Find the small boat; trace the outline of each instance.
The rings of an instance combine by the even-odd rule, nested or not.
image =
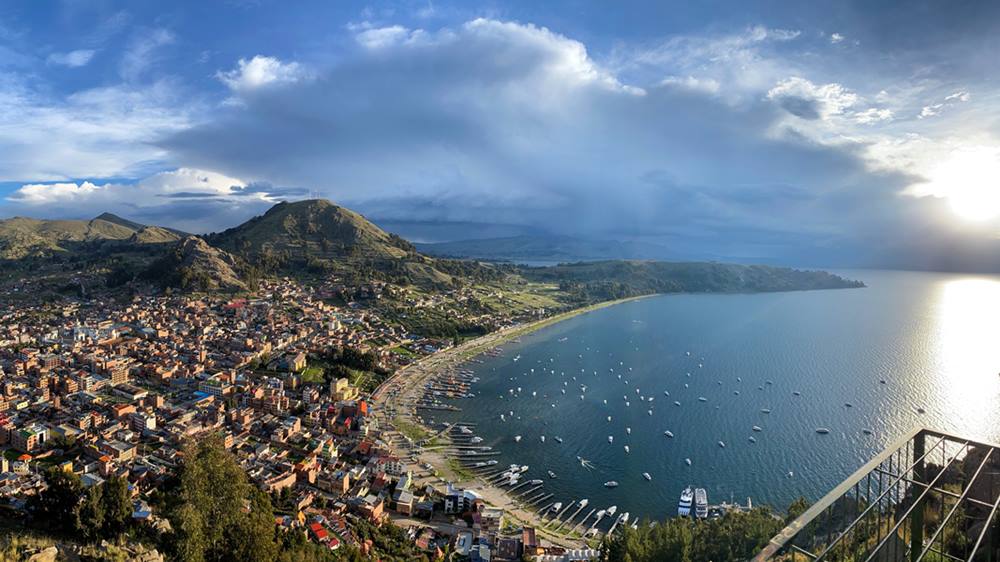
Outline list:
[[[748,441],[751,443],[756,443],[756,438],[752,436],[749,436]]]
[[[830,432],[829,428],[821,427],[816,429],[816,433],[821,434],[827,434]]]
[[[552,470],[548,470],[547,473],[550,479],[556,479],[557,477],[556,472],[555,474]]]
[[[628,445],[625,445],[624,448],[624,450],[626,454],[630,453],[630,449]]]
[[[677,406],[681,406],[681,403],[678,401],[676,401],[673,403]]]
[[[647,481],[651,481],[652,480],[651,475],[647,472],[643,472],[642,475]]]
[[[560,511],[563,505],[562,502],[556,502],[550,507],[550,512],[555,513]]]
[[[608,481],[604,483],[604,486],[608,488],[614,488],[618,486],[619,485],[617,481]]]
[[[927,411],[924,408],[920,407],[916,409],[919,414],[923,414]]]
[[[631,433],[631,429],[630,427],[626,427],[626,433],[630,435]]]
[[[726,446],[724,442],[720,440],[719,442],[718,440],[718,444],[720,448],[725,448]]]
[[[742,378],[741,377],[737,377],[737,382],[742,382]]]
[[[563,439],[560,437],[557,436],[553,438],[559,443],[563,443]]]
[[[793,391],[793,395],[795,396],[799,396],[802,394],[798,391]]]
[[[692,462],[690,458],[685,458],[684,460],[686,464],[686,465],[691,466],[692,464]]]
[[[520,435],[515,435],[514,439],[516,443],[517,442],[520,442],[522,438],[522,436]]]
[[[608,442],[609,444],[613,444],[613,436],[609,435],[608,438]]]
[[[607,422],[611,423],[612,418],[611,416],[607,416]]]
[[[759,426],[756,425],[752,426],[752,430],[756,432],[761,432],[762,430],[763,429]]]
[[[863,429],[862,432],[866,435],[872,435],[873,433],[874,432],[870,429]]]
[[[542,435],[540,436],[540,440],[543,444],[544,443],[546,438],[544,437],[546,436]]]
[[[617,510],[617,506],[613,505],[607,509],[607,516],[614,516]]]
[[[664,391],[664,395],[666,396],[670,396],[670,393],[668,391]]]
[[[853,407],[853,404],[848,402],[846,404],[845,402],[845,407],[849,408]]]
[[[771,410],[767,408],[763,408],[762,410],[761,408],[761,413],[768,414],[772,413],[771,412]]]
[[[653,415],[653,410],[651,409],[649,410],[647,410],[648,415],[651,416]]]
[[[737,390],[732,393],[735,395],[740,395],[740,391]]]
[[[664,431],[664,435],[670,438],[673,438],[674,436],[674,435],[671,431],[667,430],[668,431]]]

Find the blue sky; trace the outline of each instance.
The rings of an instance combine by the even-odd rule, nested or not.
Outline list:
[[[231,227],[280,200],[327,196],[405,235],[427,240],[538,232],[645,241],[666,245],[679,256],[797,264],[989,269],[1000,266],[997,232],[1000,209],[1000,150],[995,53],[1000,52],[1000,4],[984,2],[615,2],[506,2],[502,3],[446,2],[14,2],[0,4],[0,215],[88,218],[107,210],[144,222],[203,232]]]

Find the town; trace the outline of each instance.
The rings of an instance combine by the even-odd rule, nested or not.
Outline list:
[[[218,435],[256,485],[277,499],[276,526],[335,550],[346,544],[374,557],[372,541],[361,540],[353,530],[360,520],[372,525],[401,525],[415,548],[435,559],[447,551],[469,556],[473,560],[518,560],[525,556],[546,555],[548,560],[572,559],[572,552],[557,546],[541,547],[530,527],[516,528],[505,522],[503,510],[487,506],[479,496],[427,473],[418,478],[409,459],[398,456],[389,444],[400,437],[385,418],[375,415],[370,396],[387,376],[415,360],[454,345],[452,340],[420,337],[382,320],[371,308],[349,300],[330,305],[337,293],[380,293],[382,288],[347,288],[328,282],[311,286],[287,278],[265,281],[253,297],[135,295],[128,299],[66,300],[5,308],[0,319],[0,363],[3,384],[0,399],[0,470],[2,500],[13,510],[25,510],[30,498],[46,489],[46,472],[55,469],[75,473],[88,488],[115,476],[128,480],[134,523],[156,529],[165,525],[150,499],[181,461],[182,444],[205,435]],[[538,309],[525,315],[480,318],[494,328],[512,325],[545,313]]]

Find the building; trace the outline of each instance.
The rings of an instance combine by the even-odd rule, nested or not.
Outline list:
[[[11,435],[11,445],[16,449],[23,452],[32,452],[38,450],[47,441],[49,433],[47,428],[40,424],[34,424],[18,430],[14,430]]]

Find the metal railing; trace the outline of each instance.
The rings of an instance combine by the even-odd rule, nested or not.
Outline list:
[[[893,443],[790,523],[754,558],[754,562],[775,561],[937,562],[942,561],[1000,561],[1000,545],[997,520],[1000,499],[1000,446],[972,440],[926,428],[915,428]]]

